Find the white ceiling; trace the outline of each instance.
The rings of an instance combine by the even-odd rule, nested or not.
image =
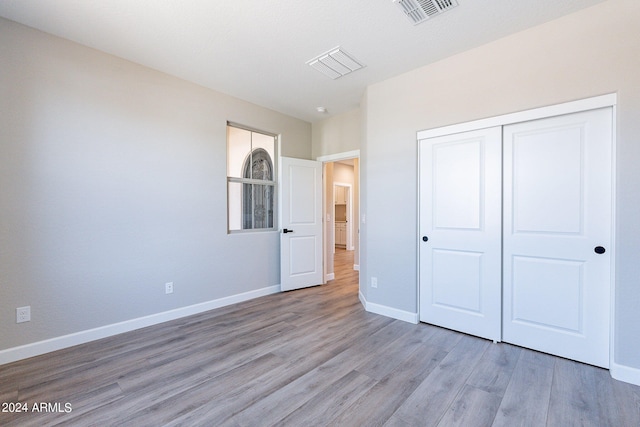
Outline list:
[[[242,99],[312,122],[356,108],[367,86],[502,37],[599,3],[604,0],[458,0],[459,6],[416,26],[412,25],[391,0],[231,0],[0,0],[0,16],[123,58]],[[306,61],[339,45],[363,63],[367,67],[333,81],[307,65]],[[329,112],[324,114],[315,111],[318,106],[325,106]]]

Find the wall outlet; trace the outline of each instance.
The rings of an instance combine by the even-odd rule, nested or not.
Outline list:
[[[169,294],[173,293],[173,286],[174,286],[173,282],[169,282],[165,283],[165,294]]]
[[[27,322],[31,320],[30,306],[24,306],[26,307],[22,307],[16,308],[16,323],[20,323]]]
[[[377,277],[372,277],[371,280],[371,287],[373,288],[377,288],[378,286],[378,284]]]

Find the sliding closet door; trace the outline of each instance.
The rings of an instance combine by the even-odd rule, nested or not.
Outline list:
[[[501,302],[501,127],[426,139],[420,143],[420,320],[429,323],[498,341],[500,340]]]
[[[503,239],[504,263],[503,340],[515,344],[603,367],[609,367],[611,219],[612,196],[611,165],[612,141],[612,110],[607,108],[511,125],[504,127],[504,216]]]

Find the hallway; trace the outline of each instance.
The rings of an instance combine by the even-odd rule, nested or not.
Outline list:
[[[354,263],[354,251],[348,251],[343,248],[336,248],[334,256],[334,268],[335,280],[329,283],[333,283],[337,281],[342,284],[352,284],[356,286],[354,290],[357,294],[358,290],[359,272],[353,269]]]

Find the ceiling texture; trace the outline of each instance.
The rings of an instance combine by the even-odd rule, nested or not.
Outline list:
[[[457,0],[458,5],[415,26],[392,0],[233,0],[0,0],[0,16],[265,107],[311,122],[357,108],[367,86],[511,34],[596,4],[604,0]],[[336,79],[329,78],[307,64],[309,60],[338,46],[356,58],[365,67]],[[317,112],[319,106],[325,107],[327,112]]]

